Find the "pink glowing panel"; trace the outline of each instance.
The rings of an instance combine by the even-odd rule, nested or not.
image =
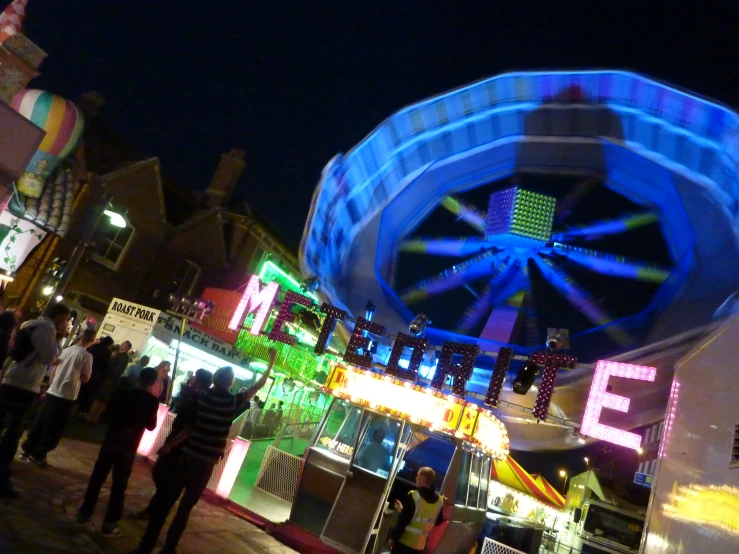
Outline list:
[[[638,450],[642,439],[641,435],[629,432],[599,423],[602,408],[607,408],[627,413],[630,403],[629,398],[607,392],[609,378],[613,376],[622,378],[653,382],[656,377],[656,368],[606,361],[598,361],[590,393],[586,407],[580,432],[584,435]]]
[[[658,455],[660,459],[663,457],[667,443],[670,439],[676,412],[680,389],[680,384],[677,378],[675,378],[672,385],[668,405],[668,409],[664,423],[662,439],[659,444]]]
[[[275,282],[271,282],[261,289],[261,282],[259,276],[252,275],[234,313],[228,328],[234,330],[238,330],[244,319],[245,314],[257,310],[253,324],[250,330],[251,335],[258,336],[261,332],[269,314],[275,299],[279,291],[279,284]]]
[[[147,430],[143,435],[137,450],[138,454],[144,457],[149,457],[162,426],[169,411],[169,406],[164,404],[160,404],[158,409],[156,427],[152,431]]]
[[[231,449],[216,489],[216,494],[224,498],[228,498],[237,477],[240,471],[249,448],[250,442],[238,437],[232,440]]]

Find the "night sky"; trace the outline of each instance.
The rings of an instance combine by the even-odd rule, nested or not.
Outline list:
[[[205,188],[221,153],[235,146],[247,150],[248,164],[237,193],[270,219],[293,247],[298,244],[314,186],[326,161],[339,151],[345,152],[394,111],[417,100],[506,70],[562,68],[623,68],[642,72],[729,103],[739,103],[736,14],[711,7],[719,2],[665,2],[661,0],[615,2],[547,1],[505,2],[412,1],[276,2],[252,1],[30,0],[24,32],[50,55],[42,67],[43,77],[32,84],[75,100],[84,90],[99,90],[109,101],[102,114],[110,126],[161,160],[165,172],[187,187]]]

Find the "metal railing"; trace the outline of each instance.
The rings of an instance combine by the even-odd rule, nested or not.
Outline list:
[[[539,550],[539,554],[581,554],[582,550],[562,543],[561,541],[557,540],[553,542],[543,537]]]

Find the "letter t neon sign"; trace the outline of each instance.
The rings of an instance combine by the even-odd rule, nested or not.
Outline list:
[[[244,320],[245,314],[257,310],[253,324],[250,330],[251,334],[257,336],[261,333],[274,302],[278,295],[279,291],[279,285],[276,281],[270,283],[260,290],[261,282],[258,275],[252,275],[234,313],[229,325],[229,329],[238,330]]]
[[[629,398],[607,392],[608,381],[611,376],[652,382],[656,379],[656,368],[606,361],[597,361],[594,377],[580,430],[581,434],[637,450],[640,448],[642,436],[599,423],[602,408],[608,408],[628,413],[630,402]]]

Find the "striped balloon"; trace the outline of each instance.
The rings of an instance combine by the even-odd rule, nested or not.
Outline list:
[[[73,103],[63,98],[44,91],[27,89],[17,92],[10,106],[33,123],[46,131],[46,135],[18,183],[18,192],[25,196],[38,199],[42,195],[45,182],[62,160],[76,148],[84,129],[84,119],[82,114]]]

